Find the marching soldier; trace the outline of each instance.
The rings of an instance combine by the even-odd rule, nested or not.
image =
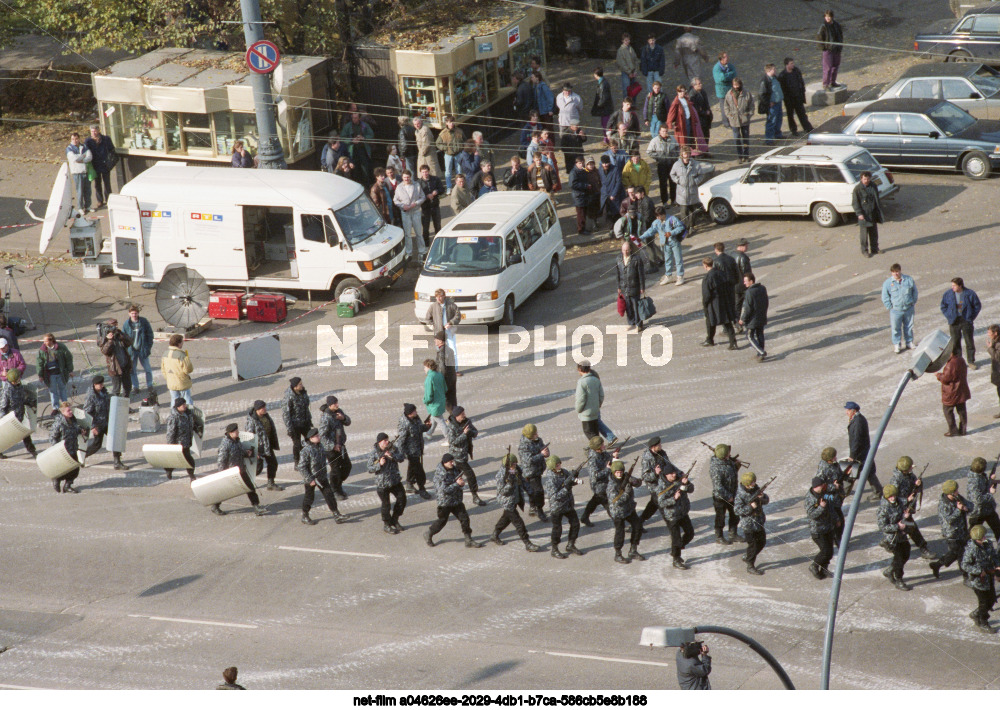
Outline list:
[[[381,431],[377,436],[376,441],[367,463],[367,471],[374,475],[377,494],[381,502],[381,516],[384,524],[383,531],[389,534],[398,534],[403,530],[398,521],[405,509],[407,500],[401,481],[398,463],[404,459],[403,453],[390,442],[387,434]],[[390,512],[390,495],[394,496],[394,504]]]
[[[715,447],[714,454],[709,463],[709,473],[713,487],[713,505],[715,512],[714,527],[717,544],[731,545],[733,540],[738,538],[738,518],[733,507],[737,490],[739,461],[730,457],[731,447],[727,444],[720,444]],[[726,520],[728,510],[730,539],[726,539],[723,533]]]
[[[661,479],[657,489],[657,498],[659,506],[671,536],[671,552],[673,560],[673,567],[684,570],[690,569],[682,558],[682,551],[693,538],[694,534],[693,527],[689,517],[690,507],[689,495],[694,489],[694,485],[690,483],[687,474],[679,472],[676,468],[671,467]]]
[[[809,522],[811,536],[818,549],[817,553],[809,567],[809,571],[816,579],[821,580],[828,576],[829,572],[828,567],[833,554],[835,521],[833,515],[833,508],[825,495],[828,485],[824,477],[817,475],[812,479],[810,489],[806,495],[804,503],[806,516]]]
[[[349,454],[346,448],[346,427],[351,425],[351,419],[339,406],[339,402],[336,396],[330,395],[320,407],[321,416],[319,429],[321,438],[321,444],[327,458],[331,487],[337,499],[345,501],[348,497],[343,488],[343,484],[350,473],[352,465]]]
[[[953,480],[947,480],[942,485],[942,493],[938,505],[938,511],[942,529],[942,535],[948,546],[948,550],[946,554],[937,560],[931,560],[929,566],[935,578],[939,578],[940,569],[948,567],[952,562],[959,561],[959,568],[968,587],[969,579],[968,573],[961,567],[961,560],[969,538],[969,527],[967,521],[967,514],[969,510],[969,503],[958,494],[958,483]]]
[[[551,556],[564,560],[569,554],[584,555],[575,545],[580,529],[580,523],[575,509],[572,488],[577,481],[574,473],[565,471],[558,456],[553,455],[546,458],[546,471],[541,478],[549,505],[549,510],[552,522],[551,545]],[[568,542],[565,554],[558,549],[562,533],[562,520],[565,516],[569,523]]]
[[[745,472],[740,479],[740,486],[736,496],[734,507],[735,511],[740,518],[739,526],[747,543],[747,549],[744,559],[747,564],[747,573],[763,576],[764,572],[755,567],[756,558],[766,545],[766,533],[765,529],[766,515],[763,509],[769,502],[769,496],[759,488],[756,482],[756,475],[752,472]]]
[[[525,490],[528,496],[529,516],[538,516],[542,522],[547,522],[548,518],[543,509],[545,496],[541,480],[547,458],[550,454],[548,447],[541,439],[538,433],[536,425],[529,423],[523,427],[522,434],[518,447],[518,459],[523,462],[525,470],[524,474]]]
[[[50,444],[54,445],[64,441],[66,451],[73,459],[77,459],[80,431],[73,413],[73,406],[68,402],[64,401],[60,405],[58,414],[54,416],[50,434]],[[54,489],[58,493],[79,493],[72,485],[79,474],[79,465],[72,470],[53,480]]]
[[[276,428],[272,419],[267,412],[266,403],[262,400],[256,400],[247,415],[245,423],[245,430],[255,435],[257,444],[258,457],[256,463],[255,476],[259,476],[266,462],[267,490],[272,491],[283,491],[282,487],[277,484],[275,479],[278,466],[277,458],[275,451],[279,449],[279,445]]]
[[[264,516],[267,509],[261,505],[252,479],[246,469],[245,459],[251,457],[251,452],[244,449],[240,440],[238,427],[237,423],[229,423],[225,429],[225,435],[222,437],[217,456],[217,466],[220,472],[233,467],[238,468],[240,477],[250,489],[247,496],[257,516]],[[221,511],[220,504],[216,503],[210,508],[215,515],[225,515],[226,511]]]
[[[110,412],[110,395],[104,387],[104,376],[97,375],[92,378],[92,387],[82,408],[91,418],[91,429],[85,455],[88,458],[99,451],[108,432]],[[127,470],[127,466],[121,461],[121,452],[113,452],[114,470]]]
[[[969,575],[978,603],[977,608],[968,615],[974,620],[977,628],[984,632],[994,634],[998,630],[989,625],[989,613],[997,600],[995,584],[995,579],[1000,561],[993,546],[986,538],[986,529],[982,524],[971,527],[970,540],[966,546],[962,561],[962,567]]]
[[[25,407],[37,408],[37,398],[33,390],[25,388],[21,383],[21,374],[19,370],[13,367],[7,370],[0,395],[0,417],[13,411],[20,422],[25,420]],[[29,433],[22,441],[27,451],[33,458],[37,457],[36,448]],[[0,451],[0,458],[5,458],[4,454]]]
[[[529,552],[537,552],[540,548],[531,542],[524,523],[517,509],[523,510],[525,497],[523,483],[523,475],[516,455],[508,454],[503,457],[496,479],[497,491],[497,500],[502,509],[501,515],[495,527],[490,540],[494,543],[501,546],[506,544],[500,537],[502,532],[509,524],[513,524],[515,530]]]
[[[480,506],[487,505],[478,495],[478,484],[476,475],[468,461],[472,458],[473,440],[478,435],[478,431],[466,414],[463,406],[455,406],[447,422],[447,432],[449,447],[449,453],[453,456],[456,468],[461,472],[463,480],[468,483],[473,502]]]
[[[282,402],[282,416],[287,434],[292,441],[294,465],[298,468],[303,435],[312,428],[312,416],[309,410],[309,397],[300,377],[293,377],[289,379],[290,384],[284,395]]]
[[[913,474],[913,460],[908,456],[903,456],[898,459],[896,468],[893,473],[891,483],[896,486],[898,498],[905,502],[911,513],[910,520],[906,526],[906,534],[921,551],[921,557],[930,560],[935,559],[915,522],[912,518],[912,514],[915,510],[917,496],[922,490],[922,481]]]
[[[183,455],[190,466],[187,470],[189,479],[196,480],[194,473],[196,465],[191,449],[194,434],[196,430],[196,422],[192,412],[188,408],[187,402],[182,396],[174,400],[170,415],[167,422],[167,443],[181,446]],[[172,479],[173,469],[164,469],[168,480]]]
[[[315,497],[315,489],[319,488],[337,524],[343,523],[346,519],[339,511],[328,477],[328,465],[326,453],[321,446],[321,438],[318,430],[314,428],[306,432],[304,445],[301,452],[297,469],[302,477],[305,491],[302,506],[302,514],[301,523],[314,526],[317,522],[311,519],[309,513]]]
[[[903,581],[904,567],[909,558],[911,548],[906,531],[907,527],[912,524],[912,511],[901,502],[896,484],[890,484],[883,487],[883,498],[877,513],[877,524],[884,536],[883,545],[894,555],[890,566],[883,570],[883,575],[887,577],[898,590],[909,591],[913,588]]]
[[[638,552],[638,546],[643,532],[643,528],[635,511],[634,487],[642,484],[639,480],[628,476],[623,461],[613,461],[611,465],[611,475],[608,480],[607,491],[609,513],[613,521],[615,530],[614,539],[615,561],[624,564],[630,563],[632,559],[645,560],[645,557]],[[629,554],[627,558],[622,555],[626,521],[631,527]]]
[[[426,490],[426,474],[423,468],[422,461],[424,450],[424,433],[430,429],[430,424],[424,424],[419,417],[416,405],[404,402],[403,413],[398,422],[397,431],[397,447],[406,457],[408,464],[406,481],[404,487],[407,493],[418,493],[422,499],[431,499],[430,495]]]
[[[967,480],[967,496],[973,507],[968,519],[970,526],[981,524],[988,525],[992,531],[995,539],[1000,541],[1000,518],[997,513],[997,506],[994,495],[998,486],[992,474],[987,477],[986,470],[987,460],[977,456],[972,462]]]
[[[832,533],[834,545],[838,545],[844,528],[844,518],[842,507],[845,496],[843,484],[843,473],[837,461],[837,450],[832,447],[826,447],[821,452],[821,459],[817,469],[817,476],[823,479],[826,484],[825,488],[824,497],[830,508],[830,519],[833,525]]]
[[[653,437],[648,440],[646,450],[642,453],[640,476],[650,493],[650,498],[640,517],[640,522],[644,523],[660,510],[656,492],[662,475],[671,470],[676,470],[663,450],[660,437]]]
[[[848,461],[852,464],[853,474],[850,485],[853,490],[853,482],[859,477],[870,450],[870,434],[867,419],[860,412],[860,406],[851,400],[845,403],[845,410],[848,417],[849,454]],[[867,479],[871,484],[873,492],[869,502],[876,502],[882,498],[882,486],[876,474],[876,465],[874,459]],[[845,493],[850,494],[850,489]]]
[[[609,453],[605,448],[604,438],[594,437],[590,440],[587,466],[592,496],[586,505],[580,522],[588,527],[594,526],[590,519],[591,514],[601,505],[608,511],[608,502],[606,490],[612,462],[617,459],[617,453]]]
[[[470,548],[481,548],[484,544],[473,539],[469,517],[463,502],[464,473],[458,467],[452,454],[445,453],[435,471],[434,478],[438,506],[436,519],[424,534],[426,544],[432,547],[436,545],[432,537],[444,528],[450,515],[454,515],[459,522],[465,538],[465,547]]]

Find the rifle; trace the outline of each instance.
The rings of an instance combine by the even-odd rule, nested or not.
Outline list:
[[[682,484],[683,479],[688,478],[690,474],[697,462],[696,460],[688,470],[688,471],[682,474],[676,481],[672,483],[663,491],[658,495],[658,499],[669,493]]]
[[[631,435],[630,435],[614,449],[614,455],[617,456],[628,442],[631,438]],[[996,468],[996,465],[994,465],[994,472]],[[1000,459],[1000,457],[997,458]]]
[[[773,476],[770,480],[760,487],[757,493],[752,497],[748,503],[752,503],[758,500],[764,493],[767,487],[769,487],[778,476]]]
[[[381,453],[380,458],[391,457],[391,451],[395,449],[395,445],[397,441],[400,437],[402,433],[397,433],[397,435],[390,441],[388,446]]]
[[[750,466],[749,462],[741,461],[738,456],[729,455],[726,460],[730,461],[736,464],[738,468],[746,467],[749,468]],[[716,447],[713,446],[703,441],[699,442],[714,452]]]
[[[1000,462],[1000,453],[994,463],[988,478],[990,480],[996,480],[995,478],[998,465]]]
[[[917,497],[917,503],[916,507],[913,512],[915,512],[921,508],[922,506],[923,493],[922,478],[928,467],[929,463],[928,462],[918,476],[916,480],[922,484],[919,487]]]

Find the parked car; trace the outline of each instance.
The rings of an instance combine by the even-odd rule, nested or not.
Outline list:
[[[921,64],[908,68],[897,81],[867,86],[854,93],[842,111],[842,115],[849,116],[857,115],[862,109],[877,100],[895,98],[928,98],[948,100],[977,118],[1000,120],[1000,71],[984,64],[963,62]]]
[[[870,104],[857,117],[839,116],[828,121],[809,134],[808,143],[814,145],[857,145],[865,148],[884,166],[944,170],[962,170],[970,179],[986,179],[1000,164],[1000,121],[978,120],[950,102],[931,99],[887,99]]]
[[[951,19],[938,21],[916,35],[914,41],[914,51],[926,53],[930,56],[942,58],[946,61],[966,61],[975,59],[989,63],[1000,63],[1000,2],[969,10],[962,18],[956,21]]]
[[[850,146],[812,146],[778,148],[759,157],[749,167],[726,172],[699,186],[699,199],[711,218],[719,224],[729,224],[739,215],[810,215],[821,227],[832,227],[839,223],[841,214],[852,212],[853,187],[859,182],[861,173],[866,170],[871,171],[873,182],[884,199],[900,190],[891,173],[880,165],[866,149]]]
[[[949,0],[949,5],[956,18],[961,18],[970,10],[989,5],[999,0]]]

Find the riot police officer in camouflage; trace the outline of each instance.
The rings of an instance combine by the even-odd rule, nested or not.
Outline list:
[[[716,542],[723,545],[729,545],[738,535],[738,517],[735,512],[734,505],[738,482],[738,474],[739,462],[730,457],[731,447],[727,444],[720,444],[715,447],[713,455],[709,462],[709,473],[713,488],[712,497],[713,507],[715,512],[714,527]],[[730,539],[726,539],[723,533],[725,526],[728,511]]]
[[[593,437],[590,441],[588,447],[588,458],[587,467],[592,496],[586,505],[580,522],[587,527],[593,527],[590,517],[600,504],[608,512],[608,502],[606,490],[613,460],[617,460],[617,453],[612,454],[606,450],[604,439],[600,437]]]
[[[764,572],[758,569],[755,564],[757,557],[766,545],[766,533],[765,529],[766,515],[763,508],[769,503],[769,497],[757,484],[757,479],[754,473],[748,471],[741,476],[740,484],[733,507],[740,518],[739,528],[747,542],[747,551],[743,558],[747,565],[746,569],[748,573],[763,576]]]
[[[958,494],[958,483],[954,480],[947,480],[942,485],[942,492],[938,505],[938,513],[942,528],[942,537],[948,545],[948,552],[937,560],[931,560],[929,566],[935,578],[939,578],[940,569],[950,566],[951,562],[959,561],[959,567],[964,579],[968,583],[968,574],[961,566],[961,560],[969,538],[969,528],[967,520],[967,514],[970,508],[968,501]]]
[[[388,534],[399,534],[403,529],[398,522],[405,509],[407,501],[406,494],[402,486],[398,463],[405,459],[403,454],[389,439],[387,433],[379,432],[367,462],[367,471],[375,476],[376,491],[381,503],[381,517],[384,525],[383,530]],[[390,511],[390,495],[394,497],[394,502]]]
[[[538,551],[539,547],[530,541],[525,525],[519,513],[519,509],[523,510],[525,498],[523,473],[518,463],[518,457],[513,454],[506,454],[502,460],[500,469],[496,475],[497,501],[503,510],[490,539],[494,543],[501,546],[507,544],[500,538],[501,534],[508,525],[512,523],[519,537],[523,542],[527,551],[532,552]]]
[[[546,470],[542,477],[542,481],[549,504],[549,512],[552,524],[551,541],[551,556],[564,560],[569,554],[580,555],[584,554],[574,545],[580,531],[580,522],[574,507],[573,486],[577,482],[574,473],[565,471],[562,467],[561,458],[552,454],[546,461]],[[568,542],[565,554],[558,549],[562,533],[562,520],[565,516],[569,523]]]
[[[626,473],[623,461],[613,461],[611,467],[611,475],[608,480],[607,491],[609,513],[614,523],[614,539],[615,561],[624,564],[630,563],[631,559],[646,560],[638,551],[638,545],[644,532],[636,512],[636,506],[634,496],[634,487],[641,484],[640,480],[631,477]],[[630,547],[628,558],[622,555],[626,521],[631,526]]]
[[[518,445],[518,458],[523,464],[525,488],[528,497],[529,511],[529,516],[538,516],[543,523],[548,519],[543,509],[545,496],[541,478],[545,468],[545,462],[550,453],[547,445],[542,441],[535,424],[529,423],[522,428],[522,435]]]
[[[884,545],[893,555],[891,564],[883,570],[883,575],[887,577],[898,590],[909,591],[913,588],[903,581],[904,567],[909,558],[911,548],[906,532],[907,527],[913,524],[911,510],[902,503],[895,484],[889,484],[883,487],[883,496],[876,518],[878,527],[884,537]]]
[[[436,545],[432,537],[442,530],[447,522],[450,515],[454,515],[458,519],[465,538],[465,547],[470,548],[481,548],[483,544],[473,539],[468,513],[462,501],[463,493],[462,488],[465,484],[464,473],[459,470],[452,454],[448,453],[442,457],[441,462],[435,471],[434,481],[437,497],[437,518],[424,533],[424,538],[427,545],[432,547]]]

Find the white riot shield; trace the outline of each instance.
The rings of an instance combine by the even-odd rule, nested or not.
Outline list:
[[[244,451],[248,451],[252,454],[248,460],[251,463],[255,463],[257,454],[257,446],[256,435],[242,430],[239,434],[241,443],[243,447]]]
[[[191,453],[193,457],[196,461],[201,456],[202,450],[202,439],[197,433],[193,433],[192,436]]]
[[[55,479],[82,465],[79,461],[75,459],[66,451],[65,442],[60,442],[40,453],[36,459],[36,463],[43,474],[50,479]]]
[[[29,427],[32,433],[37,430],[37,409],[30,407],[25,407],[25,419],[23,423]]]
[[[104,442],[105,451],[122,453],[126,451],[126,441],[128,428],[129,410],[129,397],[112,396],[110,399],[108,433]]]
[[[143,456],[152,468],[171,469],[187,469],[192,467],[183,454],[181,445],[177,444],[147,444],[143,446]]]
[[[0,452],[5,451],[20,442],[32,432],[29,423],[26,409],[25,421],[18,420],[15,412],[12,411],[0,418]]]
[[[211,506],[250,492],[251,488],[247,486],[240,474],[238,466],[200,478],[191,483],[192,492],[198,501],[205,506]]]
[[[85,412],[80,408],[73,408],[73,414],[80,432],[80,438],[85,443],[89,438],[92,427],[92,419],[90,415]]]

